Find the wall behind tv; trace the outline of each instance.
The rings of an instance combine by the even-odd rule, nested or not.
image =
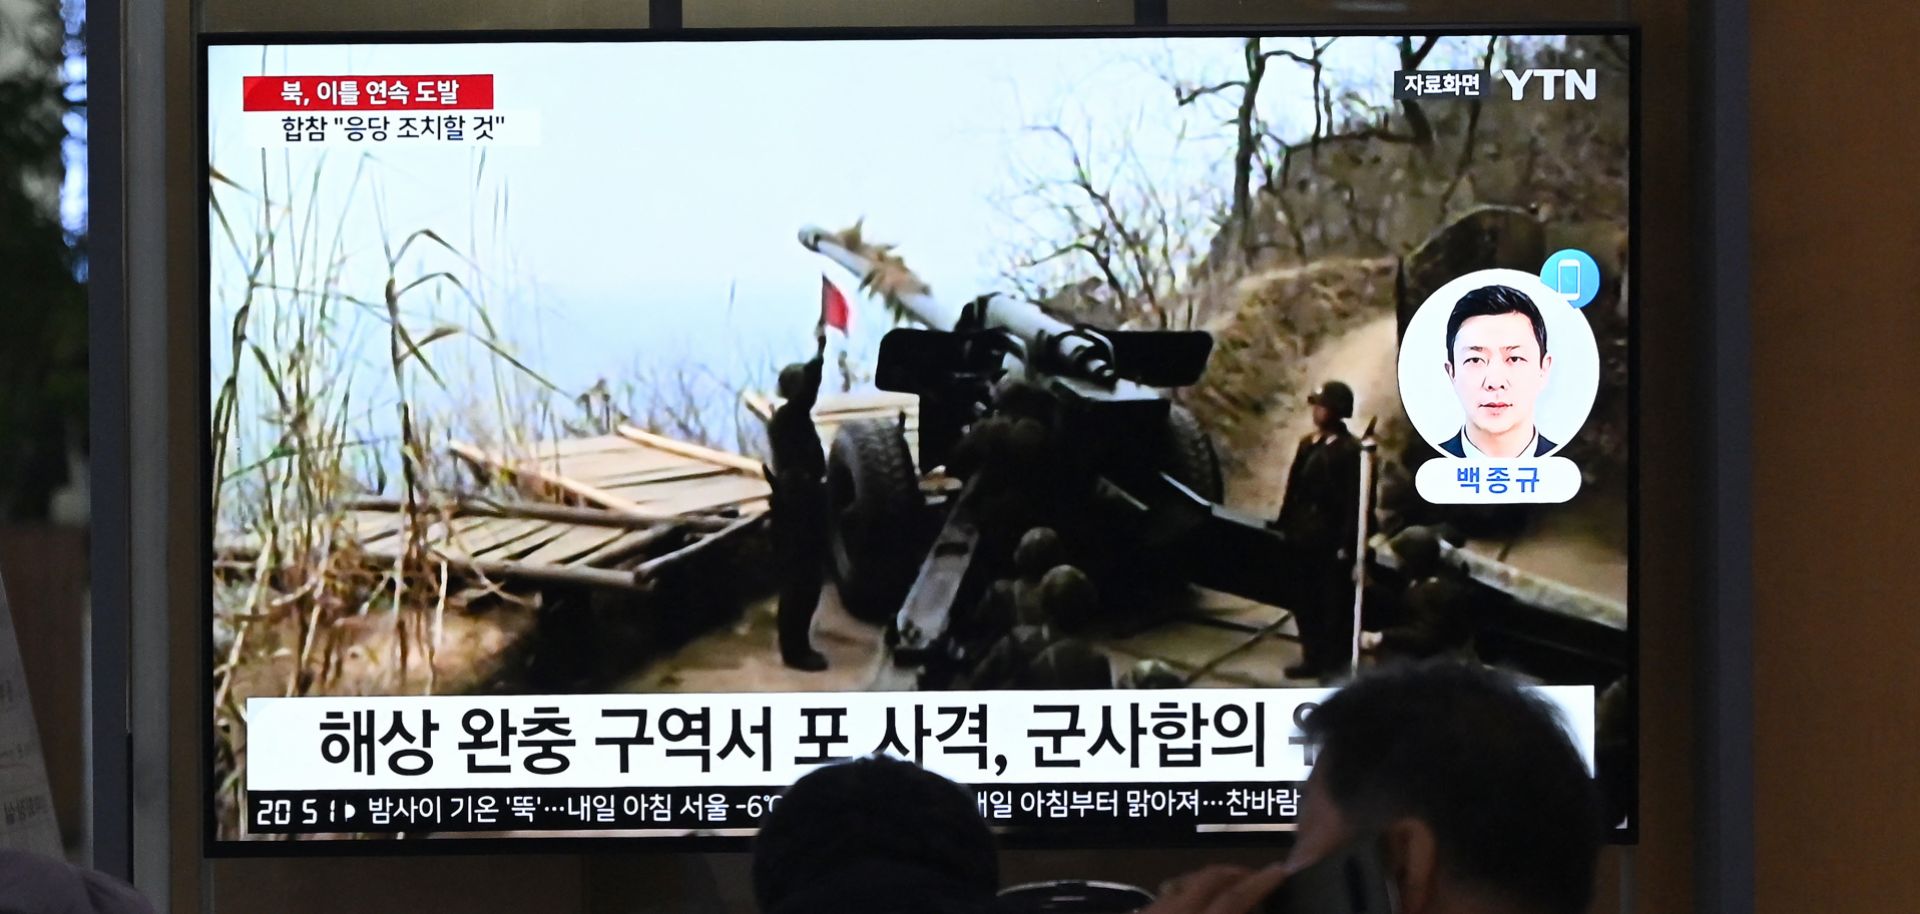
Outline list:
[[[176,713],[170,723],[169,776],[162,792],[171,808],[166,891],[174,911],[246,912],[552,911],[556,912],[737,911],[744,897],[745,856],[698,858],[634,855],[201,861],[198,719]],[[1643,24],[1646,85],[1661,87],[1645,96],[1640,290],[1646,302],[1690,303],[1687,105],[1687,13],[1681,3],[1562,2],[1544,11],[1537,2],[1466,0],[1405,3],[1403,9],[1349,2],[1251,3],[1234,0],[1167,0],[1167,18],[1174,23],[1347,23],[1479,21],[1605,21],[1630,17]],[[1642,844],[1638,852],[1609,851],[1597,911],[1683,911],[1691,908],[1690,611],[1698,596],[1699,516],[1685,509],[1644,526],[1641,552],[1643,705]],[[603,0],[482,0],[478,2],[397,4],[350,0],[324,4],[283,0],[166,0],[166,97],[180,112],[192,109],[191,24],[208,31],[645,27],[649,4]],[[819,25],[1100,25],[1127,22],[1135,5],[1114,0],[980,0],[946,3],[887,0],[686,0],[680,11],[686,26]],[[1223,856],[1252,861],[1257,854],[1055,852],[1008,856],[1010,878],[1105,874],[1147,884]],[[1695,380],[1690,341],[1700,332],[1700,309],[1676,304],[1643,310],[1643,391],[1687,389]],[[194,518],[181,515],[167,525],[181,547],[167,551],[167,631],[175,658],[195,657],[201,609],[195,602]],[[166,221],[173,239],[191,239],[196,225],[192,119],[179,116],[166,123]],[[198,359],[192,247],[178,242],[166,251],[171,363],[186,366]],[[1651,453],[1642,472],[1645,504],[1690,506],[1703,469],[1690,447]],[[1693,416],[1674,398],[1645,397],[1641,432],[1646,440],[1686,441]],[[191,463],[196,441],[168,440],[168,484],[178,504],[199,498]],[[189,662],[168,668],[172,708],[194,708],[199,670]],[[187,429],[200,392],[186,370],[165,399]],[[1630,898],[1619,896],[1622,869],[1631,871]]]
[[[1915,786],[1915,759],[1920,759],[1919,580],[1906,560],[1920,506],[1911,458],[1920,448],[1920,302],[1900,271],[1920,250],[1920,184],[1911,173],[1920,125],[1910,114],[1920,97],[1914,80],[1881,78],[1899,66],[1895,53],[1920,41],[1920,8],[1894,1],[1851,4],[1843,14],[1804,0],[1752,4],[1752,234],[1754,635],[1757,910],[1763,914],[1824,910],[1869,913],[1914,911],[1920,887],[1920,789]]]

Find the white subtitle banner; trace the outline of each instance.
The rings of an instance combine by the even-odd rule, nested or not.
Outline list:
[[[418,788],[640,787],[785,786],[822,764],[876,753],[906,758],[953,780],[971,785],[1271,781],[1305,781],[1312,764],[1297,723],[1332,690],[1278,688],[1016,692],[763,693],[255,698],[247,702],[248,738],[247,788],[254,791],[375,790]],[[1558,708],[1584,759],[1592,766],[1594,694],[1590,686],[1544,686],[1537,690]]]

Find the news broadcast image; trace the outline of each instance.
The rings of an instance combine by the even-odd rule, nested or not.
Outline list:
[[[1414,35],[219,44],[205,48],[210,813],[218,851],[244,841],[570,838],[739,840],[812,767],[875,753],[900,755],[974,788],[982,815],[1011,841],[1043,845],[1198,842],[1292,829],[1312,759],[1298,722],[1355,670],[1443,656],[1512,670],[1559,707],[1625,835],[1633,828],[1631,301],[1632,46],[1628,35]]]

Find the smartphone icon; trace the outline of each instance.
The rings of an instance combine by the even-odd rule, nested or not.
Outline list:
[[[1577,302],[1581,297],[1581,263],[1577,258],[1560,258],[1557,265],[1557,290],[1568,302]]]

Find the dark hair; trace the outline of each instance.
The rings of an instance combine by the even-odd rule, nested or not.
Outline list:
[[[1469,291],[1457,301],[1449,317],[1445,341],[1448,361],[1453,362],[1454,346],[1460,327],[1470,318],[1515,313],[1523,314],[1530,320],[1542,357],[1547,353],[1547,330],[1543,316],[1529,296],[1511,287],[1496,284]]]
[[[783,794],[763,820],[754,847],[753,884],[760,911],[770,911],[791,894],[843,869],[864,864],[886,863],[919,869],[990,900],[999,885],[998,860],[994,839],[968,789],[909,762],[881,755],[822,767],[801,778]]]
[[[1603,827],[1594,783],[1553,706],[1496,671],[1449,660],[1387,667],[1352,681],[1310,713],[1302,728],[1319,750],[1315,771],[1336,806],[1361,831],[1381,828],[1398,817],[1422,820],[1434,833],[1439,867],[1458,880],[1534,910],[1556,914],[1582,914],[1590,904]]]

